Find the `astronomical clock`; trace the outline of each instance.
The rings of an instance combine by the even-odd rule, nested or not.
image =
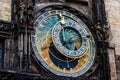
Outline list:
[[[96,44],[95,34],[91,31],[92,26],[91,23],[87,17],[80,12],[70,7],[64,6],[64,10],[62,5],[59,5],[57,6],[61,8],[57,8],[55,9],[51,7],[54,7],[58,5],[51,5],[53,6],[46,7],[39,11],[34,14],[37,15],[36,19],[34,23],[34,29],[32,32],[32,47],[36,58],[38,62],[44,69],[48,71],[53,75],[61,77],[77,79],[82,77],[83,75],[86,76],[85,74],[89,74],[92,72],[91,68],[95,65],[95,63],[96,49],[97,49]]]
[[[110,74],[108,54],[107,50],[109,45],[107,41],[108,35],[107,31],[110,30],[106,26],[106,20],[104,7],[103,0],[11,0],[1,0],[0,4],[6,3],[1,6],[5,9],[0,8],[0,17],[3,13],[7,12],[0,20],[0,80],[110,80]],[[12,14],[7,14],[9,12]]]

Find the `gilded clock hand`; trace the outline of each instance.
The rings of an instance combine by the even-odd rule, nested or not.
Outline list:
[[[61,19],[60,24],[61,22],[62,27],[65,23],[64,16],[60,13],[59,15]],[[65,41],[64,29],[64,26],[63,29],[63,40]]]
[[[45,46],[42,46],[41,49],[45,49],[53,46],[55,45],[49,45]]]
[[[61,22],[60,20],[61,24],[65,24],[64,16],[60,13],[59,15],[61,18]]]

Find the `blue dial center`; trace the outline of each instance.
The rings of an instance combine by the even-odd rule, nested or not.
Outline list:
[[[67,27],[63,27],[63,28],[60,33],[60,37],[59,35],[60,39],[60,40],[63,46],[70,50],[76,50],[80,48],[82,41],[81,35],[77,33],[80,33],[78,31],[73,29],[74,28]],[[79,44],[76,46],[77,41]]]
[[[64,55],[67,56],[71,58],[77,58],[84,54],[84,52],[85,52],[87,48],[86,49],[87,45],[87,41],[85,37],[85,34],[82,30],[81,32],[81,28],[78,24],[71,21],[66,21],[64,25],[60,23],[56,24],[53,29],[53,33],[52,38],[53,36],[53,42],[58,50]]]

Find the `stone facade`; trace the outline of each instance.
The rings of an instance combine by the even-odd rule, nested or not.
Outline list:
[[[0,10],[0,20],[7,21],[11,21],[11,1],[13,0],[0,0],[0,7],[1,5]]]
[[[117,76],[118,80],[120,80],[120,56],[117,55],[116,58],[116,65],[117,71],[116,71],[118,75]]]
[[[117,74],[117,79],[118,80],[120,80],[120,0],[103,0],[105,1],[106,13],[109,24],[111,28],[110,27],[112,35],[111,37],[113,38],[110,40],[110,43],[114,43],[115,45],[115,54],[113,54],[113,56],[116,55],[116,63],[113,64],[111,63],[115,61],[113,61],[109,63],[113,65],[110,65],[111,69],[111,74],[115,74],[114,71],[117,70],[116,72]],[[112,80],[116,80],[116,79],[114,79],[115,77],[116,76],[112,76],[111,79]],[[116,64],[116,68],[115,69],[111,66],[114,66],[114,64]],[[110,53],[109,54],[110,56]]]
[[[108,20],[109,24],[110,24],[112,36],[112,40],[110,42],[115,44],[116,54],[116,55],[120,55],[120,0],[105,0],[106,9],[106,13]]]

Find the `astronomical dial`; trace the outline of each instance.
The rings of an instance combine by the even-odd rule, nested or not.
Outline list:
[[[86,35],[87,35],[86,33],[82,31],[82,27],[77,23],[74,21],[68,21],[63,24],[59,23],[55,25],[53,29],[53,33],[52,38],[53,38],[53,42],[58,50],[64,55],[69,57],[72,58],[78,58],[82,55],[84,54],[87,49],[87,40]]]
[[[67,11],[59,10],[50,10],[52,11],[47,11],[40,15],[37,19],[34,24],[34,29],[32,32],[32,46],[36,57],[40,64],[46,68],[48,70],[54,74],[59,76],[72,77],[77,77],[82,75],[88,71],[91,67],[94,61],[95,55],[95,50],[96,50],[95,46],[95,42],[93,36],[90,31],[86,25],[83,21],[73,14]]]

